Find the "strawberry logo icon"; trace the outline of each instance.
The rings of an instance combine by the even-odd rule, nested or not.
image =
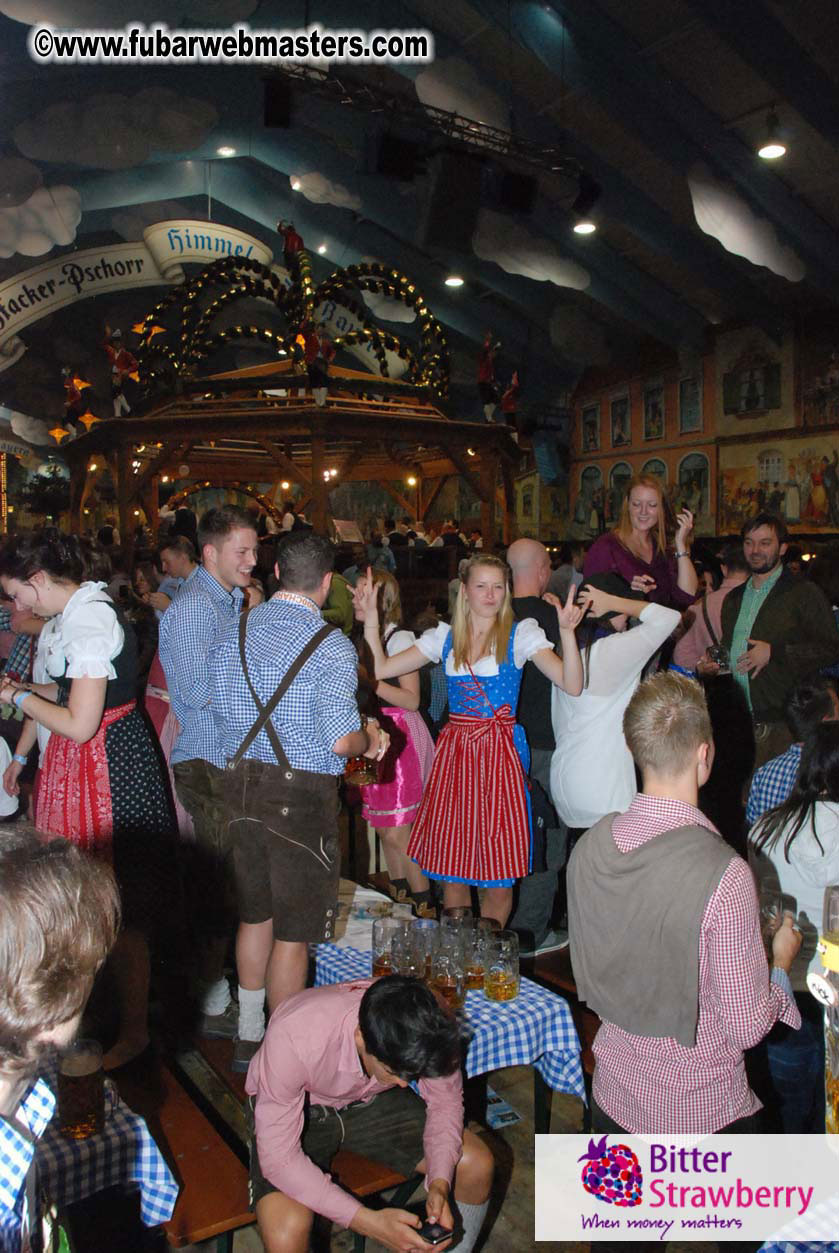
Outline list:
[[[620,1207],[634,1207],[642,1202],[642,1172],[638,1158],[626,1144],[607,1145],[607,1135],[599,1140],[590,1139],[587,1153],[577,1160],[584,1162],[581,1179],[584,1189],[598,1200]]]

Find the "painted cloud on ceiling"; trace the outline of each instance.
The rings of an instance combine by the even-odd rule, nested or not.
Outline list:
[[[26,202],[16,207],[0,210],[0,257],[10,257],[16,254],[31,257],[44,255],[57,245],[68,245],[74,241],[77,227],[82,217],[80,196],[72,187],[59,185],[51,188],[39,187]]]
[[[606,365],[611,358],[602,327],[581,310],[569,305],[558,304],[552,313],[549,324],[549,331],[552,344],[562,360],[581,365]]]
[[[478,225],[472,239],[473,252],[482,260],[493,261],[508,273],[552,283],[557,286],[583,290],[589,286],[591,280],[588,272],[574,261],[561,256],[554,242],[546,238],[534,235],[522,225],[503,215],[483,208],[478,215]]]
[[[763,266],[792,282],[799,282],[806,276],[806,266],[792,248],[782,245],[771,222],[756,216],[750,207],[731,185],[718,181],[704,165],[694,165],[689,173],[688,180],[696,221],[701,229],[718,240],[728,252],[745,258],[756,265]]]
[[[457,57],[439,59],[418,74],[414,82],[418,98],[423,104],[480,122],[502,131],[509,131],[509,116],[507,108],[501,98],[489,88],[483,85],[471,65]]]
[[[49,424],[42,420],[0,405],[0,421],[9,423],[13,432],[20,438],[33,444],[40,445],[52,443],[48,430]]]
[[[257,9],[258,0],[145,0],[140,15],[137,4],[129,0],[0,0],[0,12],[12,19],[30,25],[47,24],[64,28],[113,29],[141,19],[144,24],[165,20],[173,27],[178,25],[195,27],[226,26],[249,17]]]
[[[194,219],[197,215],[183,204],[174,200],[167,200],[134,205],[115,211],[111,217],[111,225],[114,231],[125,240],[131,242],[142,239],[144,228],[165,220]]]
[[[188,152],[200,145],[218,122],[218,114],[213,104],[179,94],[164,87],[146,88],[130,97],[118,94],[94,95],[78,102],[66,101],[53,105],[15,127],[14,139],[20,151],[37,160],[76,164],[112,170],[129,168],[145,161],[153,151]]]
[[[304,174],[294,174],[290,176],[290,183],[293,189],[311,202],[326,204],[359,212],[363,205],[358,196],[339,183],[332,182],[323,175],[315,171]]]
[[[365,304],[377,318],[397,323],[409,324],[416,320],[416,311],[403,302],[381,294],[363,291],[362,296]],[[378,259],[372,256],[366,255],[361,258],[361,264],[374,264]]]

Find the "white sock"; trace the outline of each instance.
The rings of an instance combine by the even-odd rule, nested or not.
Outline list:
[[[222,977],[218,981],[202,984],[201,1009],[204,1014],[215,1016],[223,1014],[231,1003],[230,989],[226,978]]]
[[[472,1205],[461,1202],[455,1202],[460,1215],[463,1229],[462,1239],[454,1246],[459,1253],[470,1253],[476,1243],[481,1231],[488,1210],[489,1198],[483,1204]]]
[[[238,1035],[240,1039],[255,1042],[261,1041],[265,1033],[264,1008],[265,1000],[265,989],[253,990],[246,989],[239,985],[239,1016]]]

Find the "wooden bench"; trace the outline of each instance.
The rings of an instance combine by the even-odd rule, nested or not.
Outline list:
[[[218,1253],[232,1253],[233,1231],[256,1222],[248,1201],[248,1170],[167,1067],[161,1064],[154,1073],[139,1080],[120,1079],[120,1095],[131,1108],[142,1115],[180,1186],[180,1190],[172,1218],[163,1226],[168,1244],[176,1248],[212,1240]]]
[[[570,960],[570,948],[566,948],[540,955],[532,959],[522,959],[522,972],[536,982],[560,991],[569,1004],[581,1045],[581,1061],[586,1087],[587,1102],[583,1119],[583,1131],[590,1131],[591,1113],[591,1089],[595,1063],[592,1046],[601,1022],[597,1014],[579,1000]]]

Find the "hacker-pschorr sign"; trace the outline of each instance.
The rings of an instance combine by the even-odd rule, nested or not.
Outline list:
[[[0,372],[15,363],[26,350],[18,332],[41,318],[79,300],[116,290],[184,282],[183,265],[189,263],[206,265],[227,255],[256,260],[268,266],[272,259],[272,251],[258,240],[238,230],[210,222],[179,220],[158,223],[145,229],[143,240],[76,252],[45,263],[12,278],[0,285]]]

